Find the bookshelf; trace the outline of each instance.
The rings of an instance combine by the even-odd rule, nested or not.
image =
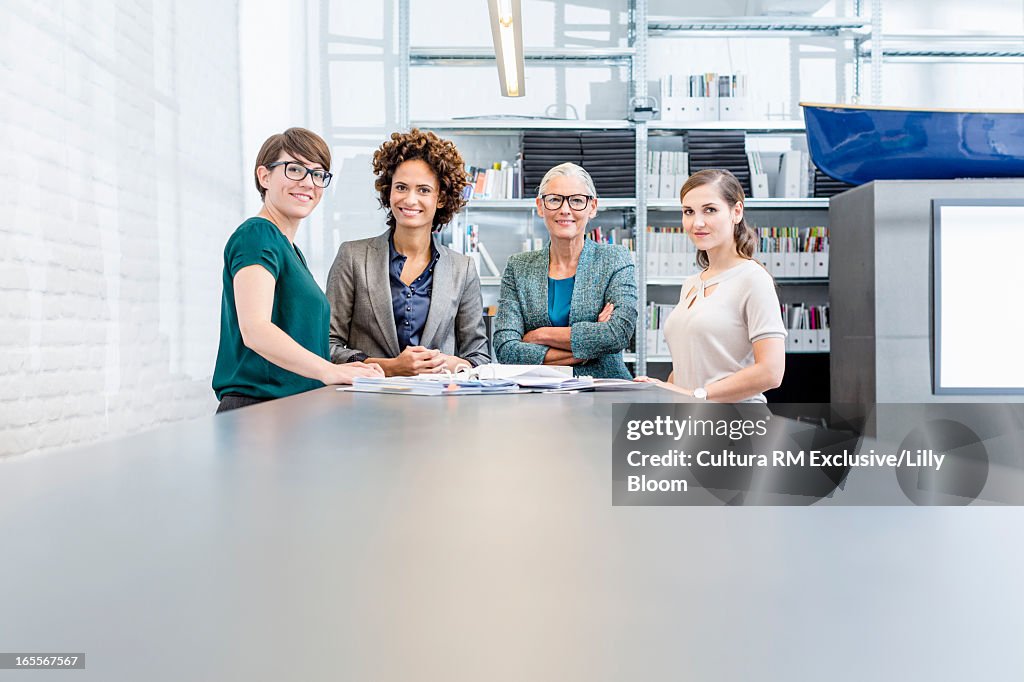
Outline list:
[[[802,120],[669,121],[665,120],[569,120],[523,117],[410,121],[408,102],[409,68],[494,63],[491,49],[423,49],[408,46],[408,0],[399,0],[399,122],[405,127],[412,125],[470,141],[488,136],[521,137],[531,130],[631,130],[635,132],[636,186],[633,197],[602,199],[595,223],[610,212],[633,227],[637,261],[639,318],[638,329],[642,328],[649,298],[662,299],[683,281],[683,276],[647,275],[645,227],[653,223],[680,222],[678,199],[648,198],[646,164],[650,140],[665,136],[681,136],[693,131],[735,131],[753,135],[802,135],[805,130]],[[584,67],[611,64],[629,68],[630,96],[641,99],[647,96],[648,39],[720,37],[789,37],[820,42],[834,40],[854,45],[849,54],[855,59],[854,97],[859,97],[861,60],[873,38],[879,42],[879,27],[860,13],[861,5],[871,5],[873,17],[880,14],[881,0],[857,0],[858,16],[831,18],[779,16],[775,17],[678,18],[648,17],[648,0],[628,0],[629,39],[626,47],[527,49],[525,56],[528,70],[531,65]],[[828,198],[750,198],[745,206],[756,224],[765,224],[759,219],[797,225],[827,225]],[[503,227],[535,219],[533,198],[491,200],[474,198],[460,214],[460,220],[472,220],[475,213]],[[828,303],[828,277],[781,277],[777,280],[786,300],[810,293],[809,305]],[[638,333],[636,351],[626,356],[638,373],[647,373],[647,363],[664,365],[668,357],[648,352],[643,334]],[[480,284],[491,289],[500,284],[500,277],[483,276]],[[500,267],[508,253],[497,254],[490,248]],[[873,76],[873,87],[880,84],[880,76]],[[882,66],[872,62],[873,75]],[[528,197],[534,188],[523,188]],[[492,237],[482,236],[490,244]]]

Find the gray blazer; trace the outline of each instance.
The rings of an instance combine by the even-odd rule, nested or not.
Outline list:
[[[359,352],[371,357],[393,358],[401,354],[391,300],[389,268],[389,231],[376,237],[342,243],[330,271],[326,291],[331,307],[330,346],[331,361],[335,363],[350,362]],[[421,345],[463,358],[474,366],[489,362],[479,277],[472,260],[441,245],[435,234],[433,243],[440,256],[434,268],[430,307],[421,338]]]
[[[575,376],[588,375],[596,377],[631,378],[622,358],[622,350],[628,345],[636,326],[638,301],[635,269],[630,252],[621,246],[598,244],[591,240],[586,240],[578,262],[570,308],[571,346],[573,355],[587,361],[574,366]],[[513,364],[541,364],[548,348],[542,345],[522,342],[522,338],[527,331],[552,324],[548,315],[548,284],[549,246],[541,250],[514,254],[508,260],[502,279],[499,307],[494,330],[494,349],[498,362]],[[609,322],[596,322],[600,310],[609,302],[616,306]]]

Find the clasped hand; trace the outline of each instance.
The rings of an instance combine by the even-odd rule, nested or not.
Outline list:
[[[431,349],[421,346],[407,346],[398,356],[394,358],[391,364],[390,373],[396,376],[408,376],[426,373],[435,373],[447,371],[454,373],[461,367],[470,367],[469,363],[459,357],[445,354],[436,349]]]

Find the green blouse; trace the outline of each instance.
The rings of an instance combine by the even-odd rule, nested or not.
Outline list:
[[[220,340],[212,385],[219,400],[227,393],[259,398],[279,398],[322,387],[321,381],[303,377],[273,364],[245,346],[242,340],[235,302],[233,278],[240,269],[256,264],[265,268],[276,280],[271,321],[303,347],[325,359],[329,359],[330,306],[327,299],[310,272],[302,254],[274,224],[264,218],[254,217],[246,221],[235,230],[225,246],[222,285]]]

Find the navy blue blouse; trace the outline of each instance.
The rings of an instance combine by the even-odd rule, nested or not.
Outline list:
[[[406,347],[419,345],[429,310],[433,283],[433,270],[440,256],[431,239],[431,261],[420,276],[409,285],[402,282],[401,276],[407,257],[396,251],[394,244],[394,231],[392,230],[389,240],[390,262],[390,288],[397,335],[400,349],[404,350]]]

